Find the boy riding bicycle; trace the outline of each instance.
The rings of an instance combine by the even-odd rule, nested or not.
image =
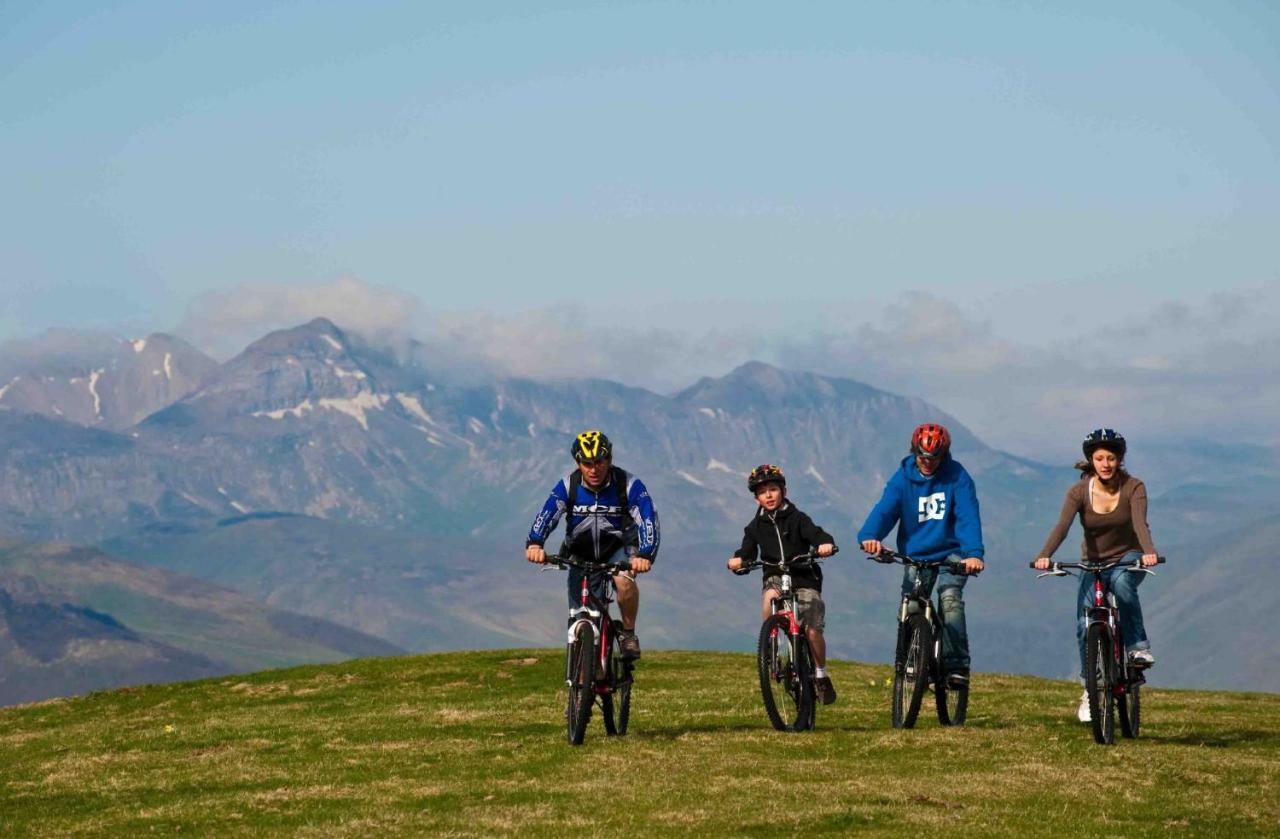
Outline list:
[[[956,574],[947,569],[918,571],[913,567],[905,567],[902,588],[904,595],[912,592],[917,572],[923,577],[925,598],[937,584],[943,628],[943,658],[950,688],[967,687],[971,668],[962,592],[968,577],[984,569],[984,552],[978,502],[974,482],[962,465],[950,456],[950,435],[945,427],[929,422],[916,427],[911,440],[911,453],[890,480],[857,536],[863,550],[876,557],[882,552],[882,541],[896,525],[898,550],[920,560],[934,560],[956,555],[963,560],[963,574]]]
[[[727,563],[730,570],[741,574],[744,561],[755,560],[759,552],[767,561],[777,562],[816,550],[820,557],[831,556],[834,550],[833,538],[790,502],[786,495],[786,478],[778,467],[766,464],[755,468],[748,478],[748,487],[759,505],[756,515],[744,529],[742,545]],[[825,605],[821,597],[822,570],[815,564],[790,569],[797,604],[798,618],[805,627],[815,663],[815,690],[825,705],[836,701],[836,692],[825,667]],[[765,571],[761,618],[767,619],[771,613],[771,602],[780,595],[780,577]]]

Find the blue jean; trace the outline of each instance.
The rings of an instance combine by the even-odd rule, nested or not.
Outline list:
[[[970,667],[970,656],[963,598],[963,589],[968,580],[968,576],[954,574],[947,569],[920,569],[924,597],[930,597],[936,583],[940,602],[939,612],[942,625],[942,656],[944,668],[949,672],[968,672]],[[908,566],[904,571],[902,590],[903,594],[911,594],[918,570]]]
[[[1102,573],[1109,590],[1114,593],[1120,612],[1120,628],[1126,651],[1149,650],[1150,646],[1145,629],[1137,588],[1148,575],[1144,573],[1132,573],[1125,570],[1123,566],[1118,566]],[[1084,610],[1094,605],[1094,574],[1083,572],[1080,577],[1077,604],[1077,632],[1082,678],[1084,673],[1085,647],[1084,640],[1087,624]],[[1142,557],[1141,551],[1132,551],[1121,557],[1124,564],[1131,564]]]

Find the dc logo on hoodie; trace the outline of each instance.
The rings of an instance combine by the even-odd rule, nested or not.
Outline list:
[[[944,520],[946,511],[946,495],[942,491],[928,496],[918,497],[919,515],[918,521],[922,523],[931,520]]]

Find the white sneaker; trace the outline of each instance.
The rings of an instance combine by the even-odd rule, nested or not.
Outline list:
[[[1091,720],[1091,716],[1088,691],[1086,690],[1082,692],[1077,712],[1077,717],[1080,722],[1088,724]]]
[[[1151,667],[1154,663],[1154,658],[1150,650],[1136,650],[1129,653],[1129,662],[1140,667]]]

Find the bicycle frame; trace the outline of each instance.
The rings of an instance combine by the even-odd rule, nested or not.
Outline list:
[[[566,653],[565,676],[566,685],[573,685],[573,675],[569,652],[581,626],[585,623],[590,626],[593,636],[593,645],[597,666],[596,693],[608,692],[608,656],[612,618],[609,612],[609,604],[615,601],[607,595],[602,601],[591,591],[590,574],[586,569],[581,569],[580,605],[569,608],[569,621],[566,636]],[[619,570],[620,566],[612,565],[601,565],[597,570],[608,572]],[[607,584],[611,589],[614,585],[611,573]]]

